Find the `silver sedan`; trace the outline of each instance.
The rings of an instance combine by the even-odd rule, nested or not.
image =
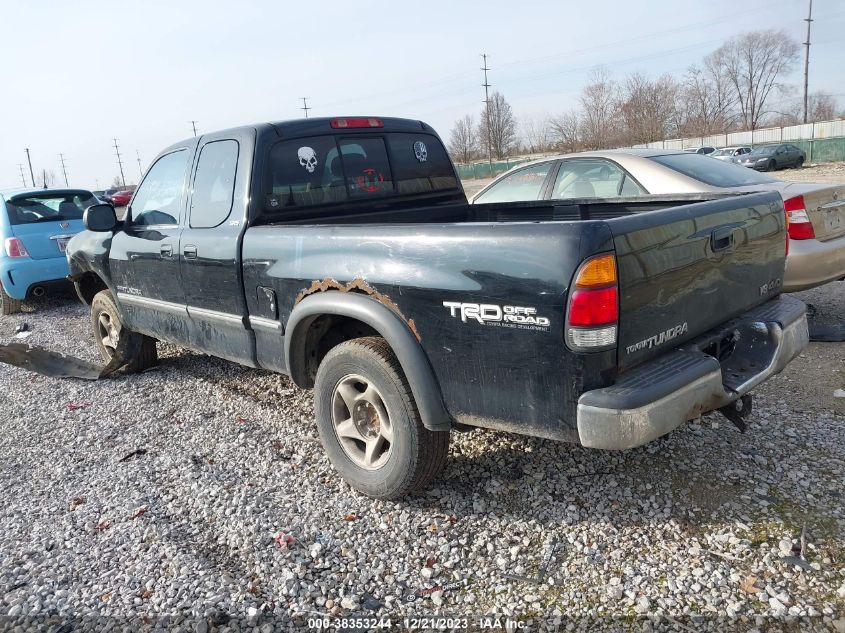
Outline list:
[[[717,160],[695,153],[661,150],[609,150],[557,156],[519,165],[494,180],[473,197],[472,204],[537,200],[611,199],[667,194],[744,192],[767,190],[780,191],[789,219],[790,246],[783,288],[789,292],[806,289],[845,277],[845,185],[789,183],[738,165]]]

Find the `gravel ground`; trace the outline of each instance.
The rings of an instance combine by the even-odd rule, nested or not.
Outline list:
[[[832,392],[845,386],[845,343],[814,344],[787,371],[758,390],[750,430],[745,436],[716,414],[704,417],[645,447],[621,453],[600,452],[549,441],[496,432],[455,433],[446,472],[428,493],[399,503],[372,501],[352,491],[332,469],[317,440],[311,395],[294,387],[286,378],[160,344],[161,366],[140,376],[121,375],[94,383],[54,380],[0,364],[0,470],[5,500],[0,509],[0,630],[214,630],[313,630],[312,617],[445,615],[466,618],[469,631],[481,629],[480,613],[519,621],[529,629],[702,630],[845,630],[845,412]],[[17,325],[26,321],[33,333],[26,342],[95,360],[87,311],[68,296],[28,305],[36,311],[0,320],[0,341],[9,342]],[[845,320],[845,283],[800,294],[828,319]]]

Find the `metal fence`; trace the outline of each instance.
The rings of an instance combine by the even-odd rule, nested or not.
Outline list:
[[[745,131],[679,139],[670,139],[632,146],[636,148],[650,148],[679,150],[699,146],[727,147],[731,146],[750,145],[769,143],[807,141],[812,142],[822,139],[831,139],[839,137],[845,137],[845,119],[782,127],[763,128],[751,131]]]

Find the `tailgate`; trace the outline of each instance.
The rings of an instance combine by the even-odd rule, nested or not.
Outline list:
[[[781,290],[785,261],[785,217],[781,195],[777,191],[743,195],[607,220],[613,233],[619,271],[619,316],[618,367],[623,370],[656,356],[772,298]]]

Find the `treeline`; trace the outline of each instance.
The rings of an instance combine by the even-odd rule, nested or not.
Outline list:
[[[448,146],[454,160],[463,163],[487,157],[488,151],[496,159],[519,154],[558,151],[568,152],[633,145],[671,138],[702,136],[772,126],[794,125],[803,122],[803,96],[797,87],[784,83],[784,79],[796,66],[800,57],[800,45],[782,30],[766,30],[745,33],[730,39],[680,76],[665,74],[654,79],[636,71],[618,80],[604,68],[594,70],[587,85],[582,88],[577,107],[554,116],[517,118],[501,92],[493,92],[477,120],[469,114],[455,122],[450,134]],[[814,92],[808,99],[808,122],[823,121],[845,116],[833,96]]]

